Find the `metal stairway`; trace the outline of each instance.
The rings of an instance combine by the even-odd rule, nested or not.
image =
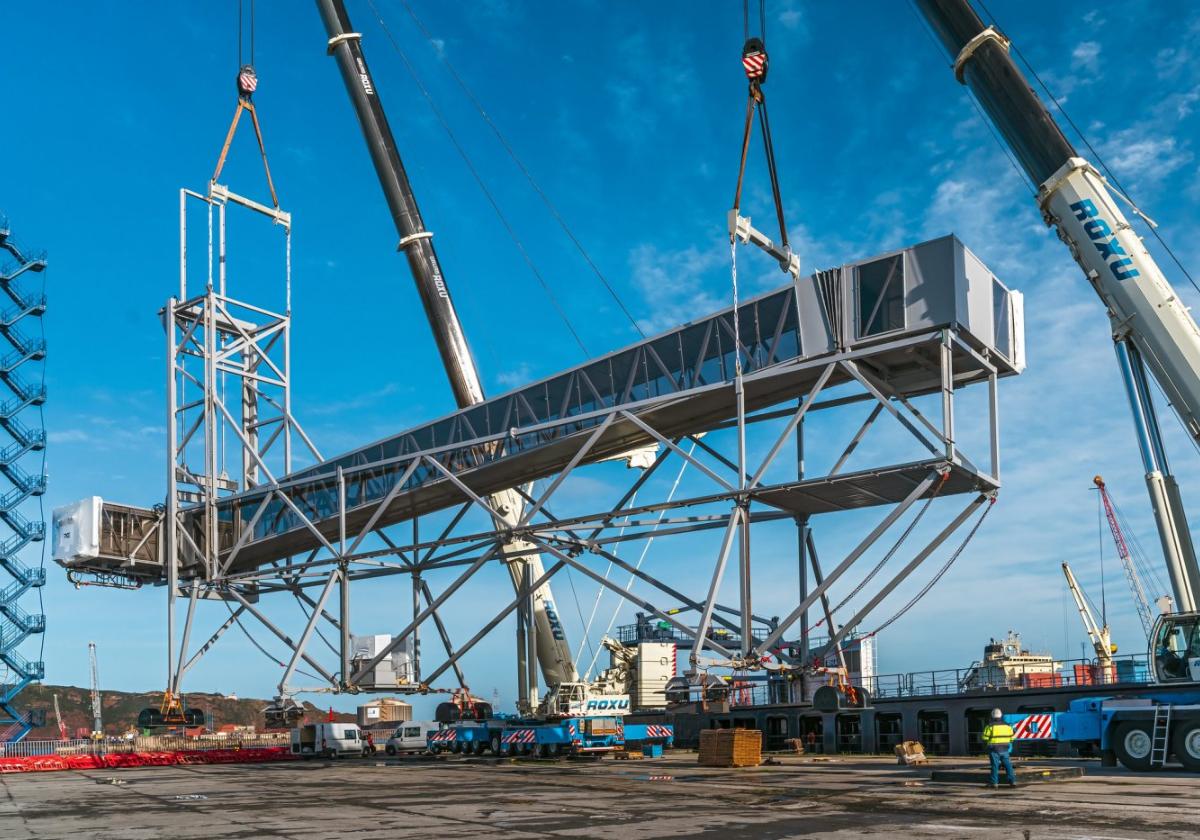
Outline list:
[[[27,611],[18,601],[31,590],[45,585],[45,568],[31,566],[18,557],[30,544],[45,540],[45,523],[21,511],[22,504],[45,493],[46,477],[40,463],[35,473],[20,465],[22,458],[45,449],[46,435],[39,421],[35,428],[17,418],[28,408],[41,406],[47,397],[40,370],[30,374],[29,369],[45,359],[46,346],[43,337],[28,337],[20,328],[45,314],[46,302],[43,292],[31,293],[17,286],[18,277],[43,273],[46,259],[25,254],[10,240],[7,225],[0,218],[0,290],[15,306],[0,313],[0,335],[13,348],[0,357],[0,382],[13,396],[0,403],[0,427],[11,439],[0,450],[0,542],[0,656],[0,742],[21,740],[35,724],[33,716],[19,712],[14,704],[17,696],[28,684],[44,677],[44,662],[27,659],[17,648],[31,636],[45,632],[45,616]]]

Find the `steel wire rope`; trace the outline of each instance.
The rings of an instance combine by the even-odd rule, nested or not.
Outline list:
[[[340,655],[340,650],[332,645],[324,635],[318,625],[314,624],[314,631],[321,639],[334,655]],[[311,620],[312,614],[300,597],[298,593],[292,592],[293,595],[305,618],[306,622]]]
[[[899,611],[869,634],[868,637],[873,637],[898,620],[922,599],[938,582],[946,573],[965,549],[976,534],[994,506],[996,500],[993,496],[987,504],[982,514],[956,550],[928,583],[903,607]]]
[[[590,353],[523,243],[462,145],[429,91],[423,83],[410,59],[401,47],[384,20],[373,0],[368,0],[368,4],[375,14],[379,24],[422,96],[426,101],[474,180],[497,216],[507,234],[517,248],[523,259],[548,298],[552,306],[583,353],[585,358],[592,358]]]
[[[557,223],[626,317],[637,334],[642,338],[647,337],[619,295],[567,223],[561,213],[537,181],[470,88],[446,55],[445,50],[439,47],[432,35],[406,0],[399,0],[435,53],[493,133]],[[374,11],[374,0],[367,0]]]
[[[286,669],[287,664],[270,653],[261,645],[245,627],[228,602],[223,599],[222,600],[234,622],[250,642],[256,648],[265,656],[276,664]],[[318,681],[322,679],[298,667],[296,667],[295,672]]]
[[[575,585],[570,565],[565,566],[566,575],[575,605],[578,617],[582,625],[584,622],[581,606]],[[582,653],[582,646],[586,643],[588,649],[594,653],[594,650],[592,646],[585,630],[579,653],[575,657],[576,661]],[[540,483],[544,485],[544,481],[540,480],[534,482],[535,487]]]
[[[634,569],[639,571],[643,564],[649,550],[655,539],[655,535],[668,510],[664,507],[660,512],[640,555]],[[669,504],[673,499],[688,465],[689,459],[683,459],[680,469],[667,496],[666,503]],[[622,599],[618,598],[616,605],[606,627],[604,636],[610,632],[622,605]],[[585,679],[589,678],[598,658],[598,650],[594,655],[585,675]],[[638,576],[632,572],[625,589],[631,591]],[[693,454],[697,444],[694,439],[688,453],[690,459]],[[610,569],[613,564],[610,560]]]
[[[1156,239],[1196,291],[1200,293],[1200,286],[1159,232],[1156,225],[1141,211],[1138,204],[1115,176],[1103,158],[1039,75],[1015,42],[1011,42],[1010,47],[1067,122],[1099,164],[1106,177],[1130,206],[1134,215],[1142,219]],[[983,1],[979,0],[980,6],[996,28],[1001,29],[998,21]]]
[[[596,594],[589,617],[585,625],[583,634],[585,639],[590,637],[591,628],[606,588],[602,585],[598,585]],[[620,544],[619,538],[623,536],[627,527],[628,517],[625,517],[618,532],[618,542],[614,545],[611,553],[615,556],[619,556]],[[614,564],[610,559],[603,575],[604,581],[608,579]],[[636,490],[631,496],[628,504],[632,507],[636,507],[637,495]],[[582,641],[576,653],[576,661],[582,656],[584,644]]]
[[[1165,582],[1154,565],[1150,563],[1137,535],[1131,529],[1123,511],[1117,504],[1110,495],[1109,499],[1113,509],[1127,546],[1130,550],[1130,555],[1137,569],[1139,576],[1154,586],[1156,591],[1160,593],[1168,591]]]
[[[880,561],[856,587],[835,606],[830,611],[831,615],[841,609],[863,589],[895,554],[917,526],[922,518],[931,506],[944,486],[948,477],[948,472],[938,483],[933,492],[901,535]],[[819,627],[825,619],[821,619],[813,628]]]
[[[1027,174],[1019,165],[1009,147],[999,136],[994,126],[983,111],[976,98],[973,91],[968,87],[966,92],[967,97],[982,123],[997,145],[1005,155],[1018,178],[1032,196],[1036,197],[1037,193],[1036,188]],[[928,22],[916,7],[915,0],[908,0],[909,8],[918,19],[920,27],[925,33],[939,60],[945,61],[946,52],[931,29]]]

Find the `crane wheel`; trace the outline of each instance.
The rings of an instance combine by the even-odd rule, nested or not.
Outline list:
[[[490,740],[490,748],[492,753],[497,756],[502,755],[501,737],[497,734],[492,736]]]
[[[1113,746],[1119,761],[1126,769],[1142,772],[1151,770],[1152,737],[1149,722],[1133,721],[1124,721],[1116,727],[1113,739]]]
[[[1176,759],[1180,761],[1186,770],[1193,772],[1200,772],[1200,720],[1194,719],[1181,721],[1174,725],[1171,739],[1171,743]]]

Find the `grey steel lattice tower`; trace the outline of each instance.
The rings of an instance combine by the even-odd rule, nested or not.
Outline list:
[[[13,700],[29,683],[44,677],[44,662],[29,660],[17,650],[29,636],[44,632],[45,616],[28,612],[17,603],[31,589],[45,585],[45,571],[40,563],[33,567],[18,558],[27,545],[44,540],[45,524],[40,515],[34,520],[20,511],[27,501],[44,493],[47,480],[42,461],[32,473],[18,464],[32,453],[44,452],[46,436],[40,413],[46,395],[42,366],[46,351],[40,320],[45,310],[44,281],[35,292],[25,275],[41,274],[47,265],[43,255],[31,256],[21,251],[10,239],[7,223],[0,218],[0,249],[6,252],[0,265],[0,292],[10,306],[0,311],[0,334],[12,349],[0,356],[0,380],[7,398],[0,402],[0,426],[9,440],[0,447],[0,552],[0,660],[5,670],[0,682],[0,742],[21,740],[34,725],[30,715],[18,713]],[[35,323],[37,336],[30,336],[30,325]]]

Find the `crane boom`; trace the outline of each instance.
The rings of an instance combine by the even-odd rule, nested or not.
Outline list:
[[[460,408],[484,401],[482,384],[432,243],[432,232],[426,229],[377,91],[362,50],[361,35],[353,30],[343,0],[316,0],[328,37],[328,51],[336,58],[392,216],[404,252],[419,293],[456,400]],[[573,657],[555,607],[549,583],[544,583],[532,592],[533,649],[548,687],[578,680]],[[500,549],[518,593],[528,581],[540,579],[544,571],[541,558],[528,543],[512,539]],[[519,492],[512,489],[487,497],[498,529],[518,525],[525,507]],[[388,647],[360,669],[365,673],[392,651]],[[404,640],[394,640],[394,648]]]
[[[1139,576],[1136,571],[1130,552],[1119,524],[1104,481],[1101,476],[1095,476],[1094,482],[1098,489],[1115,546],[1133,596],[1135,607],[1147,638],[1149,640],[1154,622],[1154,617]]]
[[[1109,627],[1105,623],[1102,627],[1096,620],[1082,593],[1080,588],[1068,563],[1064,560],[1061,565],[1068,585],[1082,619],[1085,630],[1097,655],[1097,662],[1100,666],[1105,667],[1112,665],[1112,658],[1113,648],[1111,640]]]
[[[1176,601],[1180,610],[1194,611],[1200,601],[1200,574],[1178,487],[1168,467],[1145,372],[1148,368],[1192,437],[1200,441],[1200,330],[1119,208],[1102,175],[1074,149],[1009,55],[1009,40],[992,27],[986,27],[967,0],[916,0],[917,5],[952,58],[957,79],[969,87],[1031,180],[1039,186],[1037,198],[1046,223],[1054,227],[1108,310],[1118,357],[1134,417],[1150,496]]]
[[[53,696],[53,703],[56,722],[59,735],[59,739],[64,741],[68,739],[68,733],[62,718],[59,701],[59,696],[56,692]]]
[[[90,696],[93,719],[93,734],[97,736],[103,732],[101,700],[99,691],[98,668],[95,642],[89,642],[88,646],[90,667]]]

